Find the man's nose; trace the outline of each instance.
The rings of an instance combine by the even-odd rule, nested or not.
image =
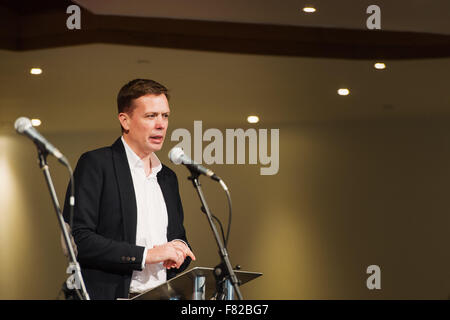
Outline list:
[[[158,116],[156,120],[156,128],[160,129],[164,129],[166,124],[165,121],[165,120],[162,116]]]

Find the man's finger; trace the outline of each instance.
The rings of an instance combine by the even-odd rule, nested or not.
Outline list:
[[[196,258],[192,251],[188,248],[187,249],[187,256],[191,257],[191,259],[195,261],[196,259]]]
[[[181,249],[182,250],[183,250],[185,256],[184,259],[187,256],[191,257],[191,259],[195,261],[196,260],[195,256],[188,246],[183,242],[176,240],[172,241],[172,242],[176,247]]]

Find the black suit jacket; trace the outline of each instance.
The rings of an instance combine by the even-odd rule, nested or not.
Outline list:
[[[142,259],[145,248],[136,245],[137,210],[136,201],[132,178],[123,143],[120,138],[111,146],[84,153],[80,158],[74,172],[75,196],[75,203],[72,232],[78,251],[77,257],[82,269],[82,275],[91,299],[106,299],[127,298],[131,281],[132,271],[141,270]],[[175,172],[163,165],[161,170],[156,176],[164,198],[168,215],[167,241],[177,239],[187,241],[183,221],[183,210],[179,194],[178,181]],[[172,269],[168,270],[167,275],[168,279],[185,270],[190,262],[188,256],[182,266],[178,270]],[[63,214],[66,222],[69,222],[69,206],[70,184],[66,195]]]

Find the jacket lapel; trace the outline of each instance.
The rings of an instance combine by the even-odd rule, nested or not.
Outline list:
[[[132,244],[136,243],[137,213],[135,193],[131,173],[123,144],[120,138],[112,145],[112,152],[113,162],[120,198],[122,217],[123,220],[124,240]]]
[[[173,196],[173,189],[172,191],[173,186],[171,185],[169,177],[167,173],[167,168],[162,164],[162,169],[157,175],[157,180],[162,192],[163,196],[166,206],[168,217],[167,237],[168,241],[174,240],[172,238],[173,232],[173,228],[176,224],[176,214],[177,210],[176,206],[176,202]]]

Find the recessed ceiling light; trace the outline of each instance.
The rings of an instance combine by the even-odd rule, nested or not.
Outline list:
[[[305,6],[302,10],[304,11],[302,12],[308,13],[312,13],[316,12],[316,9],[314,7],[310,6]]]
[[[31,68],[30,70],[30,74],[37,75],[41,74],[42,73],[42,69],[40,68]]]
[[[39,119],[31,119],[31,124],[36,127],[36,126],[40,126],[41,124],[41,120]]]
[[[381,62],[378,62],[374,64],[374,67],[377,69],[381,70],[386,68],[386,65],[385,64]]]
[[[259,122],[259,118],[260,117],[256,116],[252,115],[254,116],[249,116],[247,117],[247,121],[250,123],[257,123]]]
[[[341,89],[337,89],[339,90],[337,91],[339,95],[344,96],[349,95],[350,92],[349,89],[345,88],[339,88]]]

